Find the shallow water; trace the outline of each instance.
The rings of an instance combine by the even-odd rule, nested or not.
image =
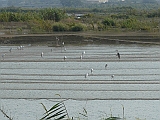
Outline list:
[[[2,109],[17,120],[37,120],[42,116],[44,111],[42,107],[39,103],[43,103],[49,107],[56,103],[51,100],[61,99],[55,94],[60,94],[62,99],[68,99],[65,103],[70,116],[75,118],[80,116],[79,112],[83,112],[83,106],[88,112],[88,120],[95,120],[109,117],[112,113],[114,117],[119,115],[122,119],[122,104],[125,109],[125,116],[127,120],[135,120],[135,117],[148,120],[159,120],[160,104],[160,63],[160,55],[159,46],[150,46],[128,45],[97,45],[75,46],[66,46],[66,52],[63,47],[31,46],[24,45],[24,50],[17,50],[17,46],[5,46],[1,46],[0,51],[1,54],[7,53],[1,60],[0,67],[0,105]],[[120,51],[121,57],[120,61],[116,55],[116,50]],[[81,60],[80,56],[84,50],[86,52]],[[0,119],[5,120],[4,116],[0,112]],[[40,57],[42,51],[45,56]],[[67,60],[63,60],[64,56],[67,56]],[[85,78],[85,73],[89,73],[89,75]],[[8,50],[12,47],[12,53]],[[93,68],[93,73],[91,73],[91,68]],[[104,67],[107,63],[107,68]]]

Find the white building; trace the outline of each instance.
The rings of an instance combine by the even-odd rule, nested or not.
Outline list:
[[[104,3],[108,2],[108,0],[99,0],[100,3]]]
[[[108,0],[99,0],[99,2],[104,3],[108,2]]]
[[[104,3],[109,1],[107,0],[86,0],[87,2],[94,3]]]
[[[101,3],[112,2],[112,0],[85,0],[90,3]],[[121,2],[119,1],[123,2],[126,0],[117,0],[117,2]],[[113,0],[114,1],[116,0]]]

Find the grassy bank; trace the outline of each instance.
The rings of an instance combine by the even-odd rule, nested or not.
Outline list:
[[[0,44],[22,44],[46,44],[49,46],[53,46],[57,45],[57,42],[61,43],[62,41],[66,43],[64,44],[88,44],[92,43],[101,44],[108,44],[108,43],[112,44],[119,43],[119,44],[126,43],[137,43],[156,44],[160,44],[160,36],[158,33],[132,32],[110,32],[79,32],[65,33],[57,32],[59,33],[45,34],[36,34],[18,35],[0,35]],[[58,42],[56,38],[60,38]]]

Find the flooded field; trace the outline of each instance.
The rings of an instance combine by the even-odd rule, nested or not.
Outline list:
[[[0,46],[0,54],[2,55],[0,65],[0,107],[16,120],[36,120],[40,119],[45,111],[40,103],[42,103],[46,105],[48,109],[58,101],[66,99],[65,104],[68,111],[69,115],[75,119],[79,119],[77,117],[83,118],[79,113],[83,112],[83,107],[88,111],[88,120],[100,120],[108,117],[112,115],[122,117],[122,105],[125,109],[125,116],[126,120],[136,120],[136,118],[143,120],[159,120],[160,118],[160,64],[160,47],[157,45],[125,45],[93,45],[74,46],[66,45],[62,47],[34,46],[30,45],[16,46]],[[1,112],[0,115],[0,120],[7,120]],[[118,50],[120,54],[120,59],[116,55]]]

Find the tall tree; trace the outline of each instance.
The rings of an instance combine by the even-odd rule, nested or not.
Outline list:
[[[46,8],[47,9],[43,9],[41,12],[41,15],[44,20],[55,20],[53,21],[58,22],[65,17],[65,12],[62,10],[58,9]]]

